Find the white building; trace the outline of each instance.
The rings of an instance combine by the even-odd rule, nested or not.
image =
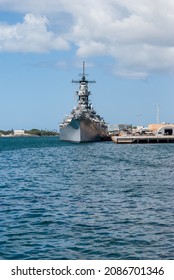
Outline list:
[[[166,135],[170,136],[174,135],[174,124],[170,124],[162,123],[160,124],[152,124],[148,125],[148,128],[153,131],[158,135]]]
[[[174,126],[170,125],[166,126],[164,126],[158,129],[157,134],[160,135],[158,134],[165,135],[170,135],[168,136],[173,135],[174,135]]]
[[[20,136],[25,135],[25,131],[23,130],[14,130],[14,136]]]

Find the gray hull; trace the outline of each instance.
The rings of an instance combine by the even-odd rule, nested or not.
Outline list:
[[[108,140],[108,136],[107,129],[104,127],[102,127],[96,123],[95,123],[89,119],[77,120],[79,119],[72,119],[72,121],[70,123],[65,126],[60,128],[60,140],[76,142],[95,142],[99,141]]]

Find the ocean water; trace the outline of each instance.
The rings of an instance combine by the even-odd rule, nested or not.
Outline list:
[[[62,142],[56,137],[25,137],[21,138],[0,138],[0,259],[117,259],[174,259],[174,144],[165,144],[117,145],[111,142],[76,144]]]

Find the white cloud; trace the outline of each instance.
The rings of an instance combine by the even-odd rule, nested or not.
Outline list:
[[[68,42],[74,44],[77,49],[77,56],[84,57],[100,55],[113,57],[115,63],[114,72],[118,75],[136,77],[145,77],[152,72],[164,72],[168,73],[174,71],[174,38],[173,34],[174,18],[174,4],[173,0],[109,0],[76,0],[72,1],[66,0],[27,0],[23,1],[19,0],[0,0],[0,9],[22,12],[27,14],[23,23],[12,26],[6,25],[0,25],[0,42],[1,50],[14,50],[37,51],[66,49],[68,46]],[[58,21],[61,26],[61,31],[58,26],[53,26],[56,17],[60,19]],[[46,15],[44,16],[33,16],[37,13]],[[62,14],[68,15],[68,17],[62,17]],[[48,30],[48,18],[50,26]]]
[[[15,25],[0,24],[0,51],[19,52],[44,52],[50,50],[55,50],[68,49],[68,45],[66,41],[62,37],[56,36],[53,32],[48,30],[48,19],[44,16],[36,16],[32,14],[26,14],[23,23],[18,23]]]

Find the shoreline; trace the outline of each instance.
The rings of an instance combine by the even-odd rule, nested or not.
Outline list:
[[[27,134],[23,135],[0,135],[0,138],[14,138],[25,137],[23,138],[28,137],[59,137],[59,134],[55,135],[36,135],[32,134],[34,135],[30,134]]]
[[[0,137],[23,137],[40,136],[38,137],[45,136],[58,136],[59,134],[59,132],[54,129],[55,130],[47,130],[34,128],[29,130],[24,129],[18,130],[13,129],[9,130],[0,130]]]

